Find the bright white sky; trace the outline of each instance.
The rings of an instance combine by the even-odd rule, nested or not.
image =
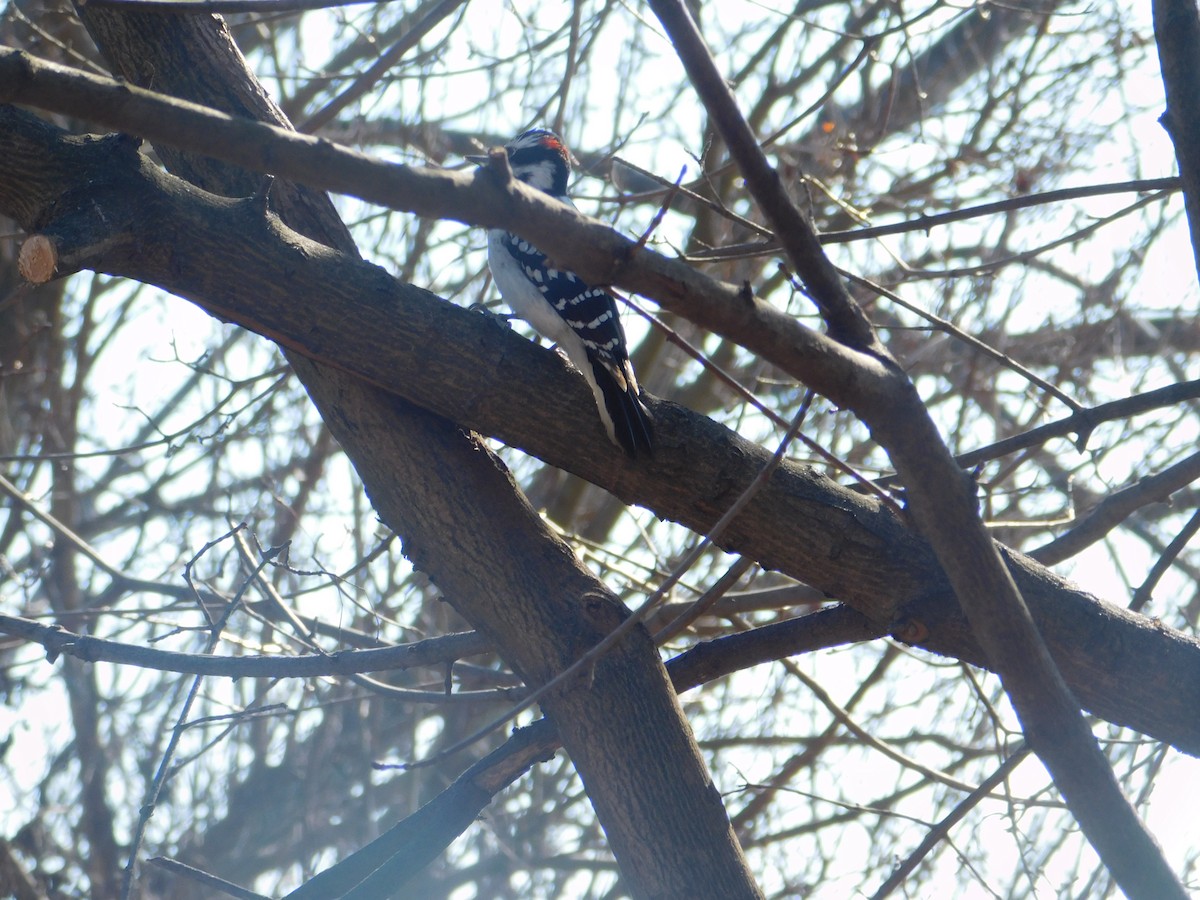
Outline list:
[[[107,366],[95,382],[110,385],[108,397],[99,397],[98,408],[132,405],[154,410],[174,381],[146,375],[175,368],[171,355],[194,360],[213,344],[214,325],[208,316],[180,300],[155,298],[148,292],[141,302],[151,310],[138,330],[128,329],[103,363]],[[1124,79],[1129,96],[1097,95],[1081,105],[1080,115],[1114,123],[1112,142],[1084,173],[1090,182],[1131,178],[1131,160],[1144,178],[1174,173],[1173,148],[1155,119],[1163,91],[1157,70],[1149,65]],[[40,698],[37,709],[0,707],[0,734],[12,733],[15,745],[6,758],[12,769],[0,785],[0,829],[9,834],[27,817],[31,787],[42,777],[47,754],[67,737],[62,695],[55,689],[56,702]],[[440,109],[444,117],[476,108],[475,126],[490,132],[515,132],[529,124],[528,111],[544,99],[533,95],[526,106],[497,110],[479,107],[479,98],[489,90],[485,75],[479,73],[423,83],[403,82],[389,90],[384,101],[406,118],[423,109]],[[1200,761],[1173,753],[1164,767],[1149,808],[1148,823],[1177,867],[1200,847],[1200,831],[1193,806],[1200,779]],[[1187,233],[1181,220],[1153,247],[1144,277],[1130,292],[1127,303],[1133,308],[1195,311],[1198,288]],[[1127,571],[1144,571],[1153,561],[1143,544],[1131,541],[1114,552],[1104,545],[1083,553],[1060,571],[1088,590],[1123,606],[1127,601],[1123,581],[1114,566],[1114,554]],[[479,48],[521,44],[525,30],[516,17],[503,12],[480,21],[473,37],[455,42],[443,61],[444,70],[465,72],[477,65]],[[866,752],[852,784],[811,784],[812,793],[867,802],[896,783],[896,770]],[[826,686],[842,685],[835,698],[844,701],[863,674],[854,654],[833,652],[801,659],[803,669]],[[768,780],[778,762],[774,756],[725,755],[713,775],[722,790],[733,791],[743,782]],[[622,152],[628,159],[673,178],[684,164],[695,170],[688,147],[634,142]],[[1003,807],[997,803],[995,813],[971,839],[994,848],[993,873],[1011,872],[1017,865]],[[880,851],[864,830],[858,842],[847,841],[839,849],[845,864],[844,878],[832,877],[814,896],[844,898],[856,883],[858,861]],[[1121,242],[1132,238],[1133,224],[1113,226],[1082,252],[1104,256],[1125,252]],[[1046,780],[1039,762],[1029,761],[1012,780],[1015,793],[1034,793]],[[328,43],[329,20],[308,16],[304,43],[310,50]],[[1111,454],[1105,462],[1119,482],[1138,469],[1141,451],[1131,448],[1129,460]],[[814,710],[810,719],[777,722],[778,732],[810,733],[824,711]],[[736,694],[768,689],[763,671],[738,675]],[[593,113],[604,122],[613,120],[612,95],[599,92],[591,100]],[[1105,215],[1128,200],[1087,200],[1078,207],[1093,215]],[[1157,596],[1190,593],[1196,587],[1173,575],[1163,581]],[[567,3],[538,3],[536,15],[552,21],[566,14]],[[894,166],[904,166],[903,152],[919,156],[929,149],[917,143],[889,150]],[[1123,104],[1131,100],[1152,110],[1131,123],[1123,119]],[[663,42],[663,67],[672,67],[661,88],[664,93],[675,78],[675,59]],[[1045,872],[1038,888],[1051,897],[1059,886],[1053,872]],[[699,119],[699,111],[673,104],[672,115]],[[662,100],[646,85],[646,108],[653,111]],[[585,123],[571,124],[565,138],[579,140]],[[336,537],[328,535],[321,547],[325,553],[336,553]],[[741,6],[720,6],[721,15],[738,16]],[[891,722],[889,732],[902,732],[906,723]],[[456,263],[454,246],[440,251]],[[1073,264],[1087,268],[1087,259],[1075,256]],[[796,796],[798,806],[812,803],[808,797]],[[324,60],[310,59],[308,65],[317,70]],[[1149,23],[1143,20],[1140,33],[1151,34]],[[1070,19],[1061,19],[1058,28],[1071,28]],[[176,426],[195,411],[185,411]]]

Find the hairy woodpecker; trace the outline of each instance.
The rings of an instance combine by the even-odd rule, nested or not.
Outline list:
[[[554,266],[543,252],[515,234],[502,229],[490,229],[488,237],[489,267],[501,294],[513,311],[563,350],[574,367],[584,376],[594,395],[601,419],[611,440],[632,456],[652,453],[652,435],[647,411],[640,398],[640,389],[629,356],[615,298],[605,289],[590,286],[572,272]],[[551,131],[537,128],[524,132],[504,146],[515,178],[574,208],[567,191],[571,155],[558,136]],[[478,164],[486,163],[487,157],[467,157]]]

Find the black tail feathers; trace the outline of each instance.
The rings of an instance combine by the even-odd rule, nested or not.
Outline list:
[[[654,448],[653,433],[648,411],[641,400],[635,383],[632,390],[626,390],[602,364],[594,366],[605,407],[612,424],[612,437],[632,459],[640,455],[652,457]]]

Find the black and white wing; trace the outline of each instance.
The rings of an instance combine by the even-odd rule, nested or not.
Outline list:
[[[572,272],[553,267],[541,251],[517,235],[497,229],[489,234],[489,261],[498,287],[512,309],[546,337],[558,344],[588,381],[610,438],[632,456],[652,452],[652,437],[647,412],[640,399],[640,389],[629,357],[615,299],[607,290],[589,286]]]

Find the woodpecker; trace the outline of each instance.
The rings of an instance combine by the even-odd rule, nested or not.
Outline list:
[[[589,286],[573,272],[555,267],[544,253],[517,235],[502,229],[490,229],[488,235],[489,268],[504,300],[514,312],[559,347],[591,387],[601,419],[610,439],[631,457],[652,453],[653,445],[648,413],[640,398],[640,390],[629,356],[615,298],[603,288]],[[566,192],[572,157],[555,132],[537,128],[522,133],[504,146],[514,177],[574,208]],[[483,165],[488,157],[468,157],[472,162]]]

